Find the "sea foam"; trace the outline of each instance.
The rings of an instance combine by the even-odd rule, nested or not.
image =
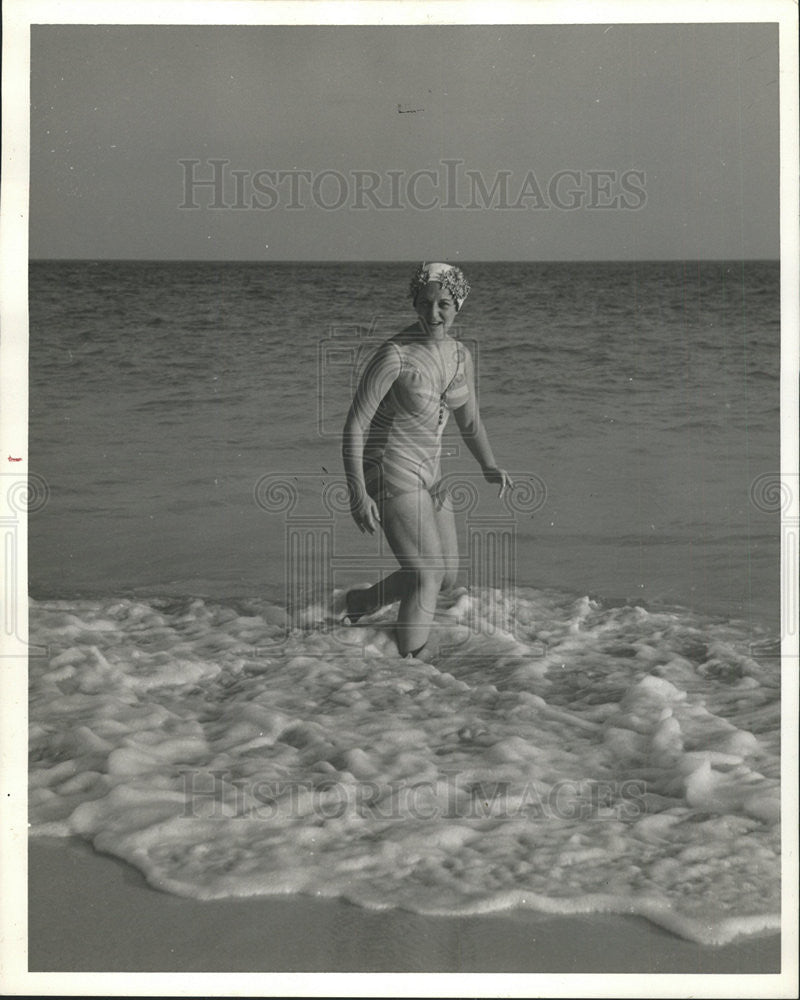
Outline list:
[[[30,660],[30,821],[32,834],[77,835],[138,867],[156,888],[198,898],[304,893],[343,898],[368,908],[402,907],[429,914],[465,914],[526,907],[550,913],[607,912],[639,914],[685,937],[712,945],[779,926],[779,677],[777,661],[753,656],[754,635],[743,623],[713,621],[680,609],[608,608],[586,597],[522,589],[466,593],[440,606],[429,661],[399,658],[391,625],[397,609],[386,609],[359,629],[333,624],[323,606],[309,605],[300,617],[257,599],[213,603],[199,598],[31,602],[31,641],[48,648],[48,656]]]

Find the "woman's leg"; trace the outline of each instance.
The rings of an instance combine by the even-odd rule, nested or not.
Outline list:
[[[458,540],[454,514],[449,497],[445,494],[440,500],[434,499],[434,513],[445,565],[445,574],[441,587],[442,591],[452,590],[456,585],[459,567]]]
[[[408,588],[408,582],[406,574],[403,570],[398,570],[369,587],[350,590],[346,596],[346,610],[351,619],[356,619],[364,615],[373,613],[383,606],[402,599],[405,595]]]
[[[431,623],[436,607],[436,599],[447,572],[447,566],[432,498],[427,491],[421,490],[412,493],[402,494],[384,502],[382,513],[382,526],[387,539],[402,568],[388,579],[402,596],[397,621],[397,643],[401,655],[417,650],[427,642]]]
[[[346,600],[346,610],[354,619],[376,611],[381,607],[404,599],[412,581],[406,571],[401,569],[383,578],[371,587],[352,590],[348,592]],[[454,515],[449,497],[445,494],[434,495],[432,508],[444,561],[445,575],[441,585],[441,591],[452,590],[456,584],[459,565],[458,540]]]
[[[371,587],[349,591],[346,601],[347,611],[358,617],[371,613],[388,604],[404,600],[417,585],[417,574],[406,569],[400,569],[379,581]],[[459,565],[458,542],[455,520],[449,497],[433,498],[432,513],[439,539],[444,574],[440,587],[441,591],[451,590],[456,584]],[[408,511],[415,516],[425,510],[424,501],[420,502],[420,498],[414,495],[413,511]],[[419,535],[422,536],[421,525],[414,523],[414,529],[419,528]],[[393,549],[402,565],[402,560],[393,545]],[[419,647],[411,645],[409,649],[413,650]],[[392,519],[391,513],[389,519],[391,525]]]

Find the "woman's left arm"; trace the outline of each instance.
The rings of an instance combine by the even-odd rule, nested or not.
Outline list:
[[[463,440],[480,466],[487,481],[501,486],[498,495],[502,496],[504,490],[513,488],[513,482],[507,472],[497,466],[486,431],[480,416],[474,377],[474,368],[471,355],[464,345],[459,345],[465,356],[465,374],[468,393],[467,402],[452,411]]]

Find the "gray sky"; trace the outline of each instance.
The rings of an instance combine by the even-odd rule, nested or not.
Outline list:
[[[331,27],[311,26],[34,26],[31,32],[31,257],[303,259],[605,259],[778,257],[779,203],[777,24]],[[224,159],[222,208],[210,209],[211,189],[188,190],[182,160],[198,160],[194,177],[212,178],[211,158]],[[354,171],[370,171],[382,209],[359,194]],[[261,194],[254,184],[258,171],[286,171],[281,180],[261,174]],[[298,187],[291,209],[292,171]],[[427,210],[408,204],[415,194]]]

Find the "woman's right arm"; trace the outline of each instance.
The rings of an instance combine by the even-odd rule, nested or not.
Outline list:
[[[399,352],[395,345],[388,341],[381,345],[370,360],[361,378],[345,422],[342,443],[342,455],[346,478],[350,494],[351,513],[361,531],[367,530],[373,534],[380,519],[376,503],[367,494],[364,480],[363,465],[364,446],[371,422],[380,404],[400,372],[401,365]]]

